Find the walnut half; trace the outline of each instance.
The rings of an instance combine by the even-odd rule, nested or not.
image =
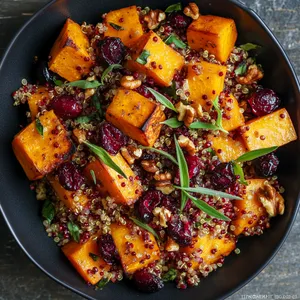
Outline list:
[[[263,73],[256,64],[249,66],[249,67],[245,75],[243,76],[239,76],[237,77],[237,81],[238,83],[248,85],[253,83],[263,78]]]
[[[156,9],[158,10],[150,10],[144,17],[144,21],[147,23],[148,29],[152,30],[158,27],[160,23],[161,22],[166,19],[166,15],[163,11]]]

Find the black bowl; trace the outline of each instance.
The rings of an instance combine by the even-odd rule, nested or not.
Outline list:
[[[199,287],[181,291],[177,290],[173,284],[168,284],[159,294],[142,295],[123,282],[109,285],[102,291],[96,291],[86,285],[55,244],[45,233],[40,216],[40,206],[29,186],[29,182],[13,154],[11,144],[13,137],[19,130],[19,124],[24,120],[22,108],[18,110],[12,106],[11,93],[19,87],[22,78],[31,79],[32,63],[34,55],[46,55],[68,16],[79,22],[85,21],[95,23],[100,20],[101,14],[110,10],[135,4],[163,8],[177,1],[171,0],[160,1],[126,0],[113,1],[95,0],[61,0],[53,1],[40,11],[21,29],[12,42],[3,58],[0,71],[0,90],[1,108],[0,112],[1,160],[1,210],[12,233],[24,251],[35,264],[53,279],[81,295],[91,299],[141,299],[185,299],[213,299],[224,298],[243,286],[262,270],[275,255],[287,236],[293,223],[299,204],[300,161],[299,140],[278,150],[281,162],[279,173],[280,182],[285,186],[286,213],[272,221],[271,227],[263,236],[241,239],[237,246],[242,250],[240,255],[232,255],[225,260],[225,265],[200,283]],[[261,19],[251,10],[235,0],[196,0],[201,12],[219,15],[235,19],[239,33],[239,43],[252,42],[263,46],[258,59],[265,69],[264,85],[275,90],[283,100],[283,104],[289,111],[299,134],[300,122],[300,104],[299,83],[288,59],[281,46]],[[182,1],[185,5],[189,1]]]

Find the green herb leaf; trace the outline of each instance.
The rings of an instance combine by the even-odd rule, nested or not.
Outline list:
[[[74,81],[67,84],[70,86],[77,87],[83,89],[97,88],[98,87],[103,84],[96,80],[92,81],[82,80],[77,80],[79,81]]]
[[[273,147],[259,149],[248,152],[242,155],[234,161],[239,162],[244,162],[251,161],[255,159],[270,153],[274,151],[279,148],[277,146],[273,146]]]
[[[83,141],[83,142],[99,159],[106,165],[114,170],[119,174],[125,178],[127,179],[127,177],[126,175],[121,169],[111,158],[107,151],[101,147],[95,145],[87,141]]]
[[[93,95],[92,99],[92,103],[95,108],[96,108],[99,115],[99,119],[103,118],[104,116],[104,112],[103,112],[101,104],[99,99],[97,95]]]
[[[185,187],[173,186],[176,188],[187,192],[198,193],[212,196],[221,197],[229,199],[238,200],[243,200],[243,199],[237,196],[229,194],[224,192],[218,191],[211,189],[200,187]]]
[[[239,181],[241,184],[248,185],[247,181],[245,180],[244,173],[243,169],[240,164],[234,161],[233,163],[233,167],[234,173],[236,176],[239,176]]]
[[[99,258],[99,256],[93,253],[89,253],[89,256],[95,261],[97,261]]]
[[[155,236],[155,238],[159,240],[160,239],[156,232],[155,232],[153,228],[146,224],[140,221],[139,220],[132,217],[129,217],[135,224],[149,232]]]
[[[173,80],[172,82],[172,85],[168,87],[163,88],[162,91],[167,94],[171,97],[176,100],[178,97],[176,93],[176,84]]]
[[[179,167],[180,183],[182,188],[186,188],[189,187],[189,175],[187,163],[184,156],[183,152],[177,140],[175,134],[174,137],[176,151],[177,159]],[[181,201],[180,210],[183,211],[183,209],[184,209],[188,199],[186,193],[185,194],[183,190],[181,193]]]
[[[164,11],[167,13],[169,13],[182,10],[182,6],[180,2],[179,3],[173,4],[167,7],[168,8]]]
[[[81,124],[90,122],[93,118],[93,115],[92,114],[88,116],[81,116],[76,118],[75,121],[77,123]]]
[[[67,226],[71,236],[72,236],[73,240],[78,243],[80,239],[80,235],[79,228],[76,224],[71,221],[70,220],[67,224]]]
[[[170,160],[175,164],[178,165],[178,163],[174,157],[168,153],[162,150],[157,149],[152,147],[140,146],[141,149],[144,149],[152,151],[160,154],[164,156]]]
[[[125,29],[123,27],[117,24],[113,23],[109,23],[109,25],[113,28],[118,31],[122,31]]]
[[[236,76],[242,75],[246,73],[247,69],[247,66],[244,62],[242,63],[236,68],[235,73]]]
[[[110,273],[107,278],[102,278],[95,286],[97,290],[101,290],[109,283],[112,276]]]
[[[42,215],[49,223],[50,224],[53,219],[55,215],[55,210],[54,206],[50,200],[45,200],[44,204],[43,205],[42,211]]]
[[[224,132],[224,133],[228,134],[228,130],[227,132],[223,127],[222,122],[222,112],[219,106],[219,99],[218,97],[212,102],[215,109],[217,113],[217,117],[216,124],[220,131]]]
[[[194,197],[185,191],[184,192],[191,200],[195,206],[196,206],[211,217],[226,221],[230,221],[231,219],[227,217],[223,214],[211,206],[209,205],[204,201],[200,199],[198,199]]]
[[[177,270],[172,268],[167,271],[169,272],[166,272],[166,273],[162,275],[162,279],[164,282],[173,281],[176,279],[177,275]]]
[[[97,181],[94,170],[90,170],[90,173],[92,178],[95,185],[97,184]]]
[[[104,70],[101,77],[101,84],[104,85],[104,82],[108,74],[114,69],[119,69],[123,68],[122,65],[118,64],[113,64],[111,65]]]
[[[177,48],[182,49],[186,49],[187,47],[187,45],[174,34],[170,34],[164,41],[167,45],[169,45],[173,43]]]
[[[39,134],[42,136],[44,135],[44,128],[42,124],[41,123],[39,118],[36,118],[35,123],[36,128]]]
[[[190,129],[200,129],[215,130],[219,130],[221,129],[217,126],[210,123],[201,122],[199,121],[200,122],[195,122],[190,125]]]
[[[160,123],[166,125],[172,128],[178,128],[182,126],[183,124],[183,122],[181,121],[177,121],[179,120],[176,117],[172,118],[166,120]]]
[[[147,88],[155,98],[156,100],[166,107],[174,111],[174,112],[178,112],[176,108],[174,106],[170,100],[169,100],[164,96],[155,90],[151,88],[147,87]]]
[[[238,47],[244,50],[244,51],[248,51],[253,50],[259,48],[261,48],[261,46],[251,43],[247,43],[242,45],[241,45]]]
[[[55,78],[57,77],[53,77],[53,81],[55,85],[60,87],[64,84],[62,80],[59,80]]]
[[[150,55],[150,52],[147,50],[143,50],[139,57],[136,59],[136,63],[137,61],[138,63],[143,65],[147,64],[147,60]]]

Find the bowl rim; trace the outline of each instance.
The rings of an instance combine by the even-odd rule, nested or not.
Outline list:
[[[287,54],[273,32],[272,32],[268,26],[256,12],[245,4],[237,0],[227,0],[249,14],[255,21],[259,23],[275,44],[283,57],[289,68],[299,92],[300,94],[300,81],[299,81],[295,70]],[[271,256],[248,278],[240,283],[233,289],[225,293],[222,297],[222,300],[234,294],[245,286],[255,278],[275,257],[289,235],[300,209],[300,194],[299,192],[296,202],[296,207],[294,212],[289,221],[288,227],[284,235],[284,236],[273,251]],[[14,238],[22,250],[33,263],[50,278],[64,287],[85,298],[93,300],[94,298],[87,295],[79,290],[57,278],[40,265],[21,243],[8,220],[0,202],[0,210],[9,229]],[[46,10],[54,4],[58,0],[52,0],[41,8],[27,21],[21,27],[16,33],[9,43],[5,50],[0,63],[0,71],[1,71],[5,61],[9,55],[11,49],[16,41],[30,23],[42,14]]]

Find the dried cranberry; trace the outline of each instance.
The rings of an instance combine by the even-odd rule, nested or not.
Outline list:
[[[153,98],[152,95],[145,85],[142,85],[140,86],[134,90],[143,96],[147,98]]]
[[[251,97],[248,101],[254,114],[257,116],[263,116],[271,113],[276,110],[279,106],[280,104],[280,100],[279,98],[273,90],[265,88],[253,93]]]
[[[273,153],[269,153],[271,154],[268,154],[259,158],[255,163],[255,167],[258,173],[266,177],[274,175],[277,170],[279,164],[279,160],[277,156]]]
[[[112,236],[109,234],[104,234],[106,235],[101,235],[98,239],[98,246],[100,254],[104,261],[110,264],[116,263],[119,259],[119,256],[115,245]]]
[[[107,151],[111,154],[113,155],[117,154],[121,147],[123,147],[127,142],[127,138],[118,128],[114,127],[111,123],[105,122],[100,125],[100,126],[97,131],[96,135],[94,138],[94,142],[105,149]]]
[[[164,207],[173,213],[176,213],[178,209],[178,203],[176,199],[172,197],[167,195],[163,195],[162,198],[162,200],[160,206]]]
[[[191,22],[191,19],[184,15],[185,14],[179,13],[172,13],[168,16],[167,21],[173,28],[179,29],[183,29],[187,27],[188,27]]]
[[[153,219],[153,215],[152,210],[153,212],[154,208],[160,204],[163,197],[164,196],[162,192],[155,190],[149,190],[151,191],[146,191],[139,200],[139,201],[136,202],[135,207],[140,217],[143,222],[148,223]]]
[[[167,228],[169,236],[175,241],[179,244],[185,246],[190,245],[192,241],[192,237],[191,226],[189,222],[187,221],[182,221],[178,215],[174,215],[170,221]]]
[[[189,178],[191,179],[198,175],[200,171],[201,167],[201,161],[198,156],[186,155],[185,158],[188,166],[189,174]],[[179,169],[178,169],[175,176],[174,180],[175,184],[179,184],[180,182]]]
[[[145,269],[142,269],[135,272],[132,278],[133,282],[135,286],[139,291],[151,293],[149,292],[156,292],[161,289],[164,285],[162,280],[157,276],[151,273]]]
[[[75,165],[74,163],[70,162],[66,162],[62,164],[61,164],[57,172],[58,173],[59,183],[67,190],[71,191],[75,191],[79,189],[83,185],[85,181],[83,176],[79,170]]]
[[[55,114],[63,119],[75,118],[79,116],[82,112],[82,106],[80,102],[74,97],[69,95],[62,95],[56,97],[52,99],[50,104],[50,108],[54,110]]]
[[[112,37],[107,37],[100,41],[96,50],[96,54],[100,61],[103,61],[110,65],[115,64],[120,64],[123,60],[125,56],[125,48],[120,38]]]
[[[232,163],[220,163],[220,164],[216,166],[211,177],[211,182],[214,188],[223,190],[229,187],[235,180],[236,179],[234,174],[233,167]]]

